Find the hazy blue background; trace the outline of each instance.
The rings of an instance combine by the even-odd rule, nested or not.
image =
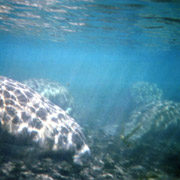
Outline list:
[[[180,4],[178,1],[132,0],[107,1],[97,0],[61,1],[39,0],[35,2],[30,0],[17,1],[0,1],[0,74],[20,81],[31,78],[48,78],[52,80],[58,81],[69,88],[70,92],[80,103],[81,108],[92,109],[88,111],[94,111],[93,108],[102,113],[106,113],[110,106],[114,106],[114,99],[117,95],[120,88],[138,81],[146,81],[156,83],[159,87],[163,89],[164,93],[167,98],[179,98],[180,90],[180,31]]]

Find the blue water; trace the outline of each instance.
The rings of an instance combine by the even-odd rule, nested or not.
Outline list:
[[[180,3],[177,1],[153,1],[149,0],[103,1],[88,0],[72,1],[39,0],[35,2],[30,0],[0,1],[0,71],[2,75],[21,81],[31,78],[46,78],[60,82],[64,85],[69,84],[69,89],[72,95],[80,101],[82,107],[86,106],[92,109],[98,106],[101,112],[106,113],[109,106],[113,106],[114,99],[120,88],[138,81],[145,81],[155,83],[163,90],[166,97],[179,97],[180,85],[180,76],[179,72],[180,62],[180,36],[179,32],[180,26]],[[101,95],[108,106],[106,107],[100,103],[98,97],[102,98]]]

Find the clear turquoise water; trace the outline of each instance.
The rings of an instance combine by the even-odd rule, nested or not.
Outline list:
[[[90,102],[97,105],[97,95],[105,94],[107,103],[112,104],[112,96],[116,96],[116,92],[123,86],[138,81],[146,81],[155,83],[164,90],[166,97],[179,97],[180,85],[180,77],[179,73],[180,61],[180,35],[179,31],[180,27],[180,5],[179,1],[142,0],[110,1],[80,0],[76,1],[68,0],[64,1],[52,0],[39,0],[35,2],[30,0],[22,0],[8,1],[0,1],[0,71],[2,75],[19,80],[24,80],[30,78],[47,78],[61,82],[63,84],[70,84],[71,93],[83,102],[87,99],[92,99]],[[101,111],[106,111],[106,108]]]
[[[18,80],[22,80],[34,77],[48,78],[59,81],[64,84],[69,83],[72,90],[76,95],[81,94],[89,96],[94,96],[97,92],[101,95],[101,91],[108,91],[107,96],[111,96],[117,89],[125,84],[140,81],[147,81],[156,83],[165,90],[168,96],[177,96],[180,85],[180,78],[179,71],[180,63],[179,59],[180,55],[180,35],[179,31],[180,27],[180,3],[177,1],[159,1],[143,0],[109,1],[81,0],[77,1],[39,0],[35,2],[28,0],[22,0],[8,1],[0,1],[0,69],[1,75],[7,76]],[[107,99],[110,103],[111,98]]]
[[[2,75],[18,80],[23,80],[31,78],[48,78],[60,82],[65,85],[70,84],[70,90],[73,95],[83,102],[90,103],[94,106],[101,107],[101,102],[95,97],[102,95],[109,106],[114,103],[113,98],[122,86],[138,81],[146,81],[155,83],[164,90],[166,97],[179,97],[180,85],[180,76],[179,72],[180,62],[180,35],[179,31],[180,27],[180,3],[177,1],[160,1],[142,0],[110,1],[80,0],[76,1],[40,0],[36,1],[24,0],[8,1],[0,1],[0,71]],[[107,107],[100,111],[106,112]]]

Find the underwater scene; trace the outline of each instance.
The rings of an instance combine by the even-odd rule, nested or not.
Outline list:
[[[180,175],[180,0],[35,0],[0,0],[0,180],[180,180]]]

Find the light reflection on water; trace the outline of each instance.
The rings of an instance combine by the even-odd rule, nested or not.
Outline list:
[[[130,0],[125,2],[123,1],[97,1],[93,0],[65,1],[50,0],[42,1],[19,0],[13,1],[8,0],[6,1],[0,1],[0,27],[1,31],[7,31],[12,33],[16,33],[37,36],[42,39],[50,40],[59,42],[60,41],[68,41],[66,42],[76,41],[95,42],[101,45],[108,45],[112,46],[121,45],[126,45],[130,44],[134,46],[140,45],[150,47],[160,47],[160,44],[163,44],[165,49],[179,44],[179,34],[180,18],[179,11],[180,5],[177,1],[169,2],[157,2],[148,0],[140,1],[134,1]]]

